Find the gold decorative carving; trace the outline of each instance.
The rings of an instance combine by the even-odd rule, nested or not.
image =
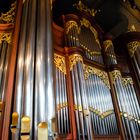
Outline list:
[[[66,74],[66,70],[65,57],[57,54],[55,52],[54,57],[54,62],[56,66],[59,70],[65,74]]]
[[[120,115],[129,120],[130,121],[134,121],[138,123],[139,125],[140,123],[140,119],[137,118],[133,116],[126,112],[120,112]]]
[[[84,65],[84,73],[85,79],[89,79],[88,78],[90,74],[94,74],[98,76],[104,83],[108,88],[110,88],[109,79],[107,73],[105,71],[101,70],[98,69],[87,65]]]
[[[57,109],[59,110],[64,108],[68,106],[68,103],[66,102],[62,103],[61,103],[57,105]]]
[[[120,77],[123,78],[121,76],[121,72],[119,70],[115,70],[111,72],[110,71],[111,78],[113,82],[114,84],[115,82],[115,80]]]
[[[97,11],[98,10],[90,9],[81,2],[83,1],[80,0],[79,3],[72,5],[75,7],[77,7],[75,8],[82,12],[85,12],[89,14],[94,17],[96,15]]]
[[[130,84],[133,84],[133,81],[131,77],[127,78],[122,78],[122,82],[124,86],[126,86]]]
[[[82,20],[80,20],[81,26],[86,26],[84,27],[89,28],[94,35],[96,41],[100,48],[101,48],[100,43],[98,37],[98,33],[91,24],[86,18],[82,18]]]
[[[69,56],[70,66],[70,70],[72,70],[74,65],[76,65],[77,62],[80,61],[83,63],[83,59],[81,55],[77,54],[74,54]]]
[[[74,27],[76,27],[77,31],[78,31],[79,31],[77,22],[75,21],[68,21],[66,24],[66,34],[68,34],[70,30]],[[80,32],[78,32],[78,33],[79,33]]]
[[[106,52],[108,48],[113,47],[113,44],[111,40],[107,40],[103,42],[105,48],[105,52]]]
[[[135,32],[136,30],[135,26],[133,25],[132,25],[128,27],[128,32]]]
[[[138,41],[133,41],[127,44],[128,50],[130,57],[133,57],[135,52],[136,51],[139,46],[140,48],[140,42]]]
[[[11,5],[11,9],[6,13],[2,13],[0,18],[0,22],[3,23],[14,23],[15,18],[15,14],[17,2],[16,1],[12,4]]]
[[[92,107],[89,107],[89,110],[97,115],[102,119],[103,119],[113,114],[114,112],[114,110],[108,110],[102,113],[101,114],[101,110],[100,112],[99,110]]]
[[[12,39],[12,33],[10,32],[11,33],[6,33],[2,32],[1,34],[0,32],[0,43],[1,45],[2,41],[5,41],[10,44]]]
[[[74,109],[80,111],[80,112],[83,111],[83,107],[80,105],[74,105]]]

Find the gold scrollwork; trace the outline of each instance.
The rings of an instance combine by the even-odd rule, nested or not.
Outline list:
[[[6,33],[2,32],[4,33],[0,33],[0,43],[1,45],[2,41],[6,41],[9,45],[11,43],[12,35],[11,31],[10,33]]]
[[[66,34],[68,34],[70,30],[74,27],[76,27],[76,28],[79,34],[79,32],[78,25],[76,21],[70,21],[66,22]]]
[[[84,110],[82,109],[84,108],[80,105],[74,105],[74,109],[80,111]]]
[[[88,78],[90,74],[94,74],[98,76],[99,78],[100,76],[100,78],[108,88],[110,88],[109,79],[107,73],[105,71],[101,70],[98,69],[87,65],[84,65],[84,73],[85,79],[89,79]]]
[[[81,2],[81,0],[79,2],[79,3],[72,5],[76,7],[76,9],[77,9],[82,12],[85,12],[89,14],[94,17],[96,15],[97,11],[98,10],[90,9]]]
[[[77,54],[74,54],[69,56],[70,66],[70,70],[72,70],[74,65],[76,65],[77,62],[80,61],[83,63],[83,59],[81,55]]]
[[[66,70],[65,57],[57,54],[55,52],[54,57],[54,62],[56,66],[59,70],[65,74],[66,74]]]
[[[111,40],[107,40],[103,42],[105,49],[105,53],[107,50],[107,49],[113,46],[113,44]]]
[[[6,13],[2,13],[0,18],[0,22],[3,23],[14,23],[15,18],[15,14],[17,2],[16,1],[12,4],[11,5],[11,9]]]
[[[97,115],[102,119],[103,119],[113,114],[114,112],[115,111],[111,109],[106,111],[102,113],[101,114],[101,110],[100,112],[99,110],[92,107],[89,107],[89,110]]]
[[[122,78],[122,82],[124,86],[127,86],[129,84],[133,84],[133,81],[131,77],[127,78]]]
[[[129,43],[128,42],[127,46],[130,57],[133,57],[135,52],[136,51],[139,46],[140,48],[140,42],[138,41],[133,41]]]
[[[111,72],[110,71],[111,78],[113,82],[114,84],[115,82],[115,80],[120,77],[123,78],[121,76],[121,72],[119,70],[115,70]]]
[[[57,110],[60,110],[67,107],[68,105],[68,103],[66,102],[62,103],[61,103],[57,105]]]
[[[98,37],[98,33],[88,20],[86,18],[82,18],[82,20],[80,20],[81,26],[86,26],[84,27],[89,28],[94,35],[96,41],[100,48],[101,48],[100,43]]]
[[[130,121],[134,121],[138,123],[139,125],[140,123],[140,119],[137,118],[131,115],[126,112],[120,112],[121,117],[122,116]]]

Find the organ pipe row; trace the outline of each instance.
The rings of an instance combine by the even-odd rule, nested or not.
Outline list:
[[[66,45],[69,47],[82,47],[85,51],[85,57],[90,60],[92,60],[99,63],[103,64],[103,59],[101,53],[101,49],[99,40],[97,31],[92,27],[90,22],[86,19],[85,18],[81,19],[79,27],[77,22],[73,20],[67,21],[65,26],[66,32]]]
[[[19,40],[19,44],[17,62],[15,83],[14,92],[14,97],[12,109],[12,119],[11,130],[12,134],[11,135],[11,139],[15,140],[22,139],[41,139],[44,137],[47,139],[53,137],[54,128],[55,122],[55,109],[53,79],[53,60],[52,37],[51,25],[50,8],[50,2],[45,0],[42,1],[38,0],[26,0],[23,4],[23,10],[22,15],[21,28]]]

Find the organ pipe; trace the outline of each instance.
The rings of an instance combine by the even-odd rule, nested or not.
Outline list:
[[[36,101],[35,108],[35,135],[35,139],[37,139],[37,127],[39,123],[46,122],[48,126],[48,135],[50,136],[54,135],[52,133],[53,129],[52,126],[54,122],[53,123],[53,118],[55,118],[55,104],[54,97],[53,78],[53,55],[52,36],[51,18],[50,7],[50,1],[48,0],[40,0],[38,1],[37,16],[37,36],[36,49],[36,53],[35,80],[35,103]]]

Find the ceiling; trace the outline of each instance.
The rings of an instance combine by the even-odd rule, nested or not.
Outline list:
[[[122,0],[82,0],[83,3],[91,9],[93,8],[101,12],[97,12],[96,17],[95,15],[95,20],[100,27],[102,28],[105,33],[110,33],[114,36],[117,36],[127,31],[129,26],[132,24],[133,24],[139,28],[140,28],[140,22],[131,14],[122,6]],[[77,11],[73,4],[78,3],[79,0],[54,0],[53,7],[53,18],[55,22],[57,22],[61,15],[64,14],[72,13]],[[11,3],[12,3],[16,0],[0,0],[0,14],[3,13],[4,13],[10,9]],[[140,9],[140,0],[135,0],[136,4],[137,2],[137,7],[139,7]],[[140,15],[140,12],[139,13]],[[140,32],[140,29],[139,30]]]
[[[82,0],[82,4],[83,3],[91,9],[95,9],[99,11],[94,18],[98,25],[103,29],[106,34],[109,33],[111,33],[114,37],[118,36],[123,33],[128,31],[129,26],[133,25],[132,24],[136,25],[139,29],[140,32],[140,22],[130,13],[126,9],[123,5],[122,0]],[[58,19],[59,19],[60,15],[65,14],[76,12],[76,10],[73,4],[78,3],[78,0],[57,0],[54,2],[53,9],[53,17],[55,22],[57,23]],[[132,10],[131,6],[130,7]]]

